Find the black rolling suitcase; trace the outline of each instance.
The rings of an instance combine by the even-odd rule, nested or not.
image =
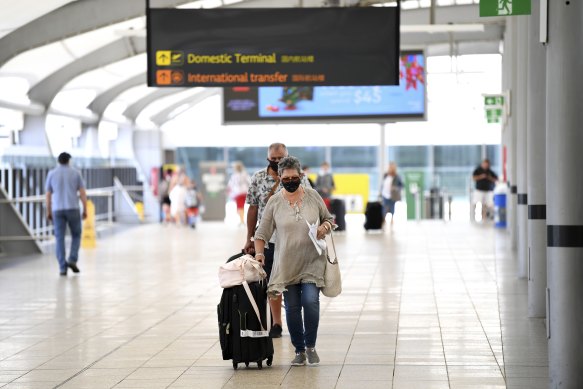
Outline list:
[[[368,202],[366,207],[365,214],[365,221],[364,228],[367,230],[375,230],[382,229],[383,223],[383,208],[381,202]]]
[[[338,199],[331,199],[330,204],[331,212],[335,219],[335,223],[338,227],[334,231],[344,231],[346,228],[346,223],[345,218],[346,212],[346,208],[344,200]]]
[[[258,368],[262,369],[264,359],[267,365],[271,366],[274,352],[272,340],[269,336],[269,329],[260,325],[268,323],[267,300],[267,290],[265,282],[253,282],[248,284],[249,290],[257,306],[261,320],[261,324],[254,308],[243,285],[224,289],[220,302],[217,308],[220,343],[224,360],[232,360],[233,368],[237,370],[239,362],[248,366],[250,362],[257,363]],[[230,258],[229,261],[237,258],[242,255],[237,255]]]

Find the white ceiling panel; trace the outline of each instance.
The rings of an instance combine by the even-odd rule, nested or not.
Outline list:
[[[31,88],[38,82],[62,67],[83,56],[122,37],[118,31],[125,31],[134,28],[143,28],[145,22],[144,18],[137,18],[125,22],[119,23],[83,34],[27,51],[13,58],[0,68],[0,76],[7,75],[17,75],[25,78],[29,81]]]
[[[98,94],[140,73],[146,73],[147,67],[146,54],[138,55],[80,75],[72,80],[64,86],[63,90],[91,88],[95,89]]]
[[[75,0],[0,0],[0,30],[0,38],[23,25],[28,23],[39,17]]]

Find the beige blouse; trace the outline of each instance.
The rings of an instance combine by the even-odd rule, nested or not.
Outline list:
[[[332,223],[333,219],[320,196],[314,189],[304,188],[305,194],[298,213],[284,197],[282,190],[271,197],[266,206],[259,226],[255,234],[255,238],[268,243],[273,233],[277,229],[275,245],[274,262],[268,286],[268,293],[272,295],[281,293],[286,290],[286,286],[301,283],[314,283],[319,287],[324,287],[324,273],[326,257],[325,252],[319,255],[313,243],[308,235],[309,227],[306,222],[320,224],[326,220]]]

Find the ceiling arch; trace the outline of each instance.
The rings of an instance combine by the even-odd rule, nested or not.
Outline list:
[[[107,90],[98,95],[91,103],[88,107],[91,111],[93,111],[98,117],[102,117],[108,105],[117,98],[120,94],[129,89],[139,85],[145,84],[147,80],[146,73],[142,73],[135,76],[131,77]]]
[[[136,0],[78,0],[69,3],[38,18],[16,29],[0,39],[0,67],[12,58],[20,53],[51,43],[113,24],[145,15],[145,2]],[[173,7],[189,2],[184,0],[155,0],[154,5],[161,7]]]
[[[33,101],[43,104],[48,108],[54,98],[64,85],[74,77],[90,70],[95,69],[120,60],[133,56],[146,50],[145,40],[136,38],[121,38],[84,56],[73,62],[63,67],[56,72],[45,78],[31,89],[28,94],[29,98]]]

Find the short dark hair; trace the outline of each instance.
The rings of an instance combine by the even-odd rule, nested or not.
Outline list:
[[[301,166],[300,162],[296,157],[292,156],[288,156],[286,157],[285,157],[279,162],[278,167],[278,173],[280,177],[285,169],[295,169],[299,174],[303,173],[301,171]]]
[[[63,165],[68,164],[71,158],[72,158],[70,154],[66,152],[62,152],[58,157],[58,162]]]

